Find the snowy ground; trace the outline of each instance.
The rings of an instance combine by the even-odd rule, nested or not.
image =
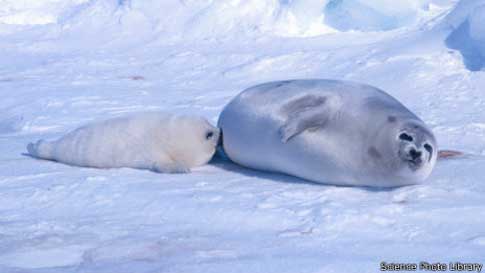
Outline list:
[[[380,262],[484,262],[485,244],[485,11],[485,1],[419,0],[388,1],[382,0],[311,1],[135,0],[57,0],[27,1],[0,1],[0,272],[128,272],[282,272],[378,272]],[[333,78],[360,81],[380,87],[399,99],[432,127],[442,148],[462,150],[470,154],[464,159],[439,161],[427,184],[387,190],[316,185],[291,177],[248,170],[216,157],[210,164],[183,175],[160,174],[132,169],[104,170],[71,167],[24,156],[26,143],[42,138],[54,138],[87,122],[141,110],[159,109],[204,115],[215,124],[221,109],[232,97],[246,87],[265,81],[289,78]]]

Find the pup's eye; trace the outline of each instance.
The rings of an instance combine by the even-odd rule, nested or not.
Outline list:
[[[424,144],[424,148],[431,154],[433,153],[433,149],[431,145],[428,144]]]
[[[413,137],[405,133],[401,133],[399,136],[399,139],[411,142],[413,141]]]
[[[208,140],[212,139],[212,138],[214,135],[214,133],[212,132],[207,132],[206,135],[206,139]]]

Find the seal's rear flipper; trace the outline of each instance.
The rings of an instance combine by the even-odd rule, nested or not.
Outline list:
[[[28,154],[34,157],[37,157],[37,149],[35,144],[33,143],[29,143],[27,146],[27,148]]]
[[[50,159],[51,159],[51,147],[50,143],[43,140],[40,140],[35,143],[29,143],[27,146],[27,150],[30,155],[37,158]]]
[[[174,163],[162,165],[158,164],[153,165],[151,169],[152,171],[162,173],[174,173],[172,174],[179,173],[190,173],[190,168],[186,166],[181,163],[176,162],[172,162]]]
[[[440,150],[438,153],[438,159],[440,160],[449,159],[460,158],[465,156],[465,153],[459,151],[451,150]]]

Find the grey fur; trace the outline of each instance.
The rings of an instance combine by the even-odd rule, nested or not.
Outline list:
[[[368,149],[369,156],[370,155],[375,158],[382,158],[382,154],[376,149],[377,148],[373,146]]]
[[[285,173],[313,181],[327,184],[390,187],[421,183],[430,175],[436,161],[437,153],[436,141],[430,129],[420,119],[397,100],[380,89],[367,85],[343,81],[314,79],[264,83],[247,89],[231,101],[221,113],[218,124],[224,132],[223,149],[228,158],[237,163],[250,168]],[[403,130],[413,135],[413,140],[400,139],[399,135]],[[426,149],[425,144],[432,146]]]

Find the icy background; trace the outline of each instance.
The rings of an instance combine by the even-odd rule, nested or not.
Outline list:
[[[0,0],[0,272],[13,273],[110,272],[114,273],[161,272],[279,272],[378,272],[379,261],[396,262],[484,262],[485,236],[485,0],[93,0]],[[131,169],[105,170],[76,168],[24,156],[26,143],[42,138],[55,138],[87,122],[142,110],[163,110],[204,115],[215,124],[222,107],[241,90],[256,83],[290,78],[331,78],[360,81],[382,88],[400,100],[432,127],[442,148],[462,150],[470,154],[466,158],[440,161],[426,184],[387,190],[316,185],[291,177],[248,170],[219,159],[186,175],[161,174]]]

